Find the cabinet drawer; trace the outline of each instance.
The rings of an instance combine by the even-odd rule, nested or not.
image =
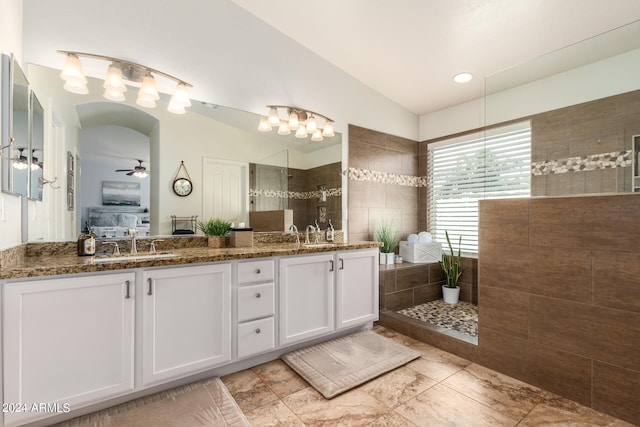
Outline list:
[[[270,280],[274,280],[274,260],[260,260],[258,261],[254,261],[239,263],[238,266],[238,283],[247,283]]]
[[[271,350],[275,348],[274,321],[273,317],[242,323],[238,325],[238,358],[246,357],[255,354]]]
[[[275,312],[275,284],[273,282],[269,283],[243,286],[238,288],[238,322],[270,316],[273,316]]]

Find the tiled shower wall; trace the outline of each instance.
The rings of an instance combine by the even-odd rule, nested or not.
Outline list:
[[[533,196],[549,196],[613,192],[631,192],[632,135],[640,134],[640,90],[626,93],[539,114],[531,117],[532,131],[532,167],[533,175],[531,181]]]
[[[355,126],[349,124],[349,197],[348,207],[350,240],[372,240],[374,227],[377,221],[382,218],[392,219],[399,230],[402,239],[406,239],[407,235],[419,231],[418,226],[418,142]]]
[[[477,355],[481,364],[554,392],[601,411],[640,425],[640,193],[617,195],[480,201],[479,303],[480,311]]]

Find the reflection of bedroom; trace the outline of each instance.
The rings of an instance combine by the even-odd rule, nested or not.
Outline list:
[[[129,228],[137,228],[140,236],[149,235],[150,177],[141,178],[128,176],[126,172],[115,172],[116,169],[133,169],[138,163],[138,159],[143,160],[143,165],[149,169],[149,138],[145,135],[129,128],[109,125],[83,127],[80,133],[80,175],[78,180],[80,195],[78,206],[82,215],[82,229],[88,224],[98,237],[121,237],[127,234]]]

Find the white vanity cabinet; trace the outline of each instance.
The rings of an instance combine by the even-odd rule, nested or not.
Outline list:
[[[279,319],[280,345],[282,346],[326,334],[334,330],[334,301],[335,253],[329,252],[316,255],[297,256],[279,259]]]
[[[356,251],[345,251],[337,253],[336,312],[336,329],[347,328],[378,320],[379,294],[379,253],[377,249]]]
[[[142,301],[142,386],[157,384],[215,367],[231,360],[231,263],[144,270],[142,274],[143,280],[139,290]]]
[[[24,281],[3,284],[3,338],[4,402],[8,404],[22,403],[24,411],[13,410],[3,413],[6,426],[20,424],[124,394],[134,389],[134,272]],[[49,404],[48,411],[37,406],[34,411],[33,404]]]
[[[275,261],[271,259],[261,259],[237,263],[237,279],[238,285],[236,289],[237,327],[237,357],[240,359],[275,349]]]

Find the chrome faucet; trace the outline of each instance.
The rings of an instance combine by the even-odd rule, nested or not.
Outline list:
[[[129,228],[129,234],[131,237],[131,245],[130,254],[137,254],[136,239],[137,232],[136,229],[131,228],[130,230]]]
[[[298,245],[300,245],[299,232],[295,224],[292,224],[289,229],[290,232],[295,233],[296,243]]]
[[[310,244],[309,235],[309,233],[310,231],[315,233],[316,231],[316,229],[314,225],[309,224],[306,228],[305,237],[305,244]],[[317,234],[316,232],[316,236],[315,240],[317,244]]]

